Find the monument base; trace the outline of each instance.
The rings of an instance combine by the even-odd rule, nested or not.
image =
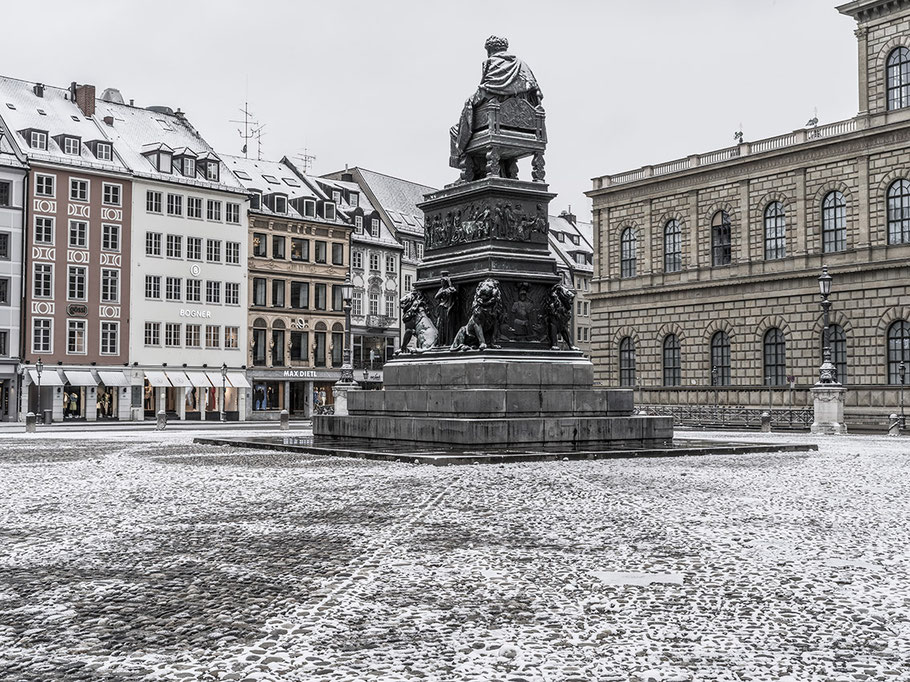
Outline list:
[[[844,418],[844,402],[846,390],[839,384],[818,384],[810,390],[813,396],[814,420],[810,428],[810,433],[817,434],[839,435],[848,433]]]

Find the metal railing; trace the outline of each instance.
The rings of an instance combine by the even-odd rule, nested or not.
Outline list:
[[[636,414],[654,416],[673,416],[676,425],[697,426],[711,426],[748,428],[760,428],[762,423],[761,415],[769,410],[760,408],[736,406],[686,405],[640,405],[634,409]],[[812,407],[805,408],[786,408],[770,410],[772,427],[792,429],[808,429],[814,421],[814,412]]]

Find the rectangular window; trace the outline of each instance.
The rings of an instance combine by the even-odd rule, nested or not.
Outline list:
[[[332,311],[343,311],[343,288],[339,285],[332,285]]]
[[[82,301],[86,300],[86,281],[87,275],[86,268],[81,266],[69,266],[68,271],[68,287],[67,300],[78,301]]]
[[[291,294],[290,307],[297,309],[309,309],[309,284],[306,282],[295,282],[291,282]]]
[[[107,183],[103,183],[103,195],[102,200],[105,205],[114,206],[121,206],[121,186]]]
[[[252,343],[253,353],[253,366],[262,366],[266,365],[266,329],[254,328],[253,331]]]
[[[202,199],[197,197],[187,196],[187,217],[191,218],[202,219]]]
[[[355,292],[353,296],[352,307],[352,316],[363,316],[363,292]]]
[[[181,340],[181,323],[165,323],[165,346],[170,347],[175,347],[180,346]]]
[[[285,280],[272,280],[272,307],[285,307]]]
[[[331,334],[331,354],[333,367],[339,367],[343,364],[344,334],[340,332],[336,332]]]
[[[252,305],[263,307],[267,305],[266,299],[267,293],[267,280],[264,278],[253,278],[253,300]]]
[[[88,223],[83,221],[79,221],[69,220],[69,238],[68,243],[71,248],[87,248],[87,237]]]
[[[210,162],[206,164],[205,173],[206,171],[206,178],[210,181],[215,182],[219,182],[219,165],[214,162]]]
[[[0,305],[6,306],[10,304],[10,282],[9,278],[4,277],[0,277]]]
[[[275,259],[285,259],[286,253],[286,239],[282,236],[273,236],[272,241],[272,257]]]
[[[240,205],[235,203],[226,203],[226,222],[232,224],[240,224]]]
[[[53,265],[49,264],[34,264],[34,282],[33,291],[36,298],[53,298]]]
[[[104,143],[95,143],[95,155],[97,159],[104,161],[112,161],[112,149],[111,145]]]
[[[412,285],[412,275],[404,275],[404,286],[403,291],[406,293],[411,291]]]
[[[207,211],[206,216],[208,221],[221,221],[221,207],[222,205],[220,201],[211,200],[207,200]]]
[[[253,233],[253,240],[252,249],[254,257],[267,257],[267,235],[259,233]]]
[[[379,293],[369,293],[369,314],[374,316],[379,315]]]
[[[11,260],[11,234],[7,232],[0,232],[0,260],[4,260],[6,261]]]
[[[337,265],[344,265],[344,245],[340,243],[332,243],[332,264]]]
[[[156,322],[146,322],[144,326],[144,342],[146,346],[156,346],[160,345],[160,323]]]
[[[314,332],[314,343],[315,347],[314,352],[314,365],[317,367],[326,367],[326,332]]]
[[[206,246],[206,260],[209,262],[221,262],[221,240],[216,240],[208,239]]]
[[[422,260],[424,255],[424,244],[420,242],[416,242],[416,256],[418,260]]]
[[[0,206],[5,207],[11,206],[11,183],[4,181],[0,181]]]
[[[2,330],[0,333],[0,356],[7,357],[9,356],[9,332]]]
[[[174,235],[168,234],[166,237],[166,255],[170,258],[182,258],[182,235]]]
[[[162,193],[160,192],[148,190],[147,193],[147,212],[160,214],[162,211]]]
[[[221,282],[217,281],[206,281],[206,303],[213,304],[220,304],[221,300]]]
[[[315,263],[327,263],[327,243],[324,241],[315,241]]]
[[[369,256],[369,260],[370,270],[378,272],[380,268],[380,263],[379,254],[375,252],[371,252]]]
[[[304,217],[312,218],[316,216],[316,206],[315,202],[307,199],[304,203]]]
[[[308,332],[292,331],[290,335],[290,360],[298,362],[307,362],[309,349],[308,336]]]
[[[120,271],[116,269],[103,269],[101,271],[101,301],[105,303],[119,303],[119,275]]]
[[[44,318],[33,318],[32,345],[33,353],[52,353],[52,320]]]
[[[327,288],[325,283],[316,283],[314,286],[314,307],[318,310],[326,310],[327,300]]]
[[[88,201],[88,181],[80,179],[70,179],[70,200],[84,202]]]
[[[186,252],[186,256],[188,260],[202,260],[202,239],[199,237],[187,237]]]
[[[77,156],[81,155],[81,143],[79,138],[69,137],[65,137],[63,141],[63,150],[64,154]]]
[[[86,320],[67,320],[67,354],[86,354]]]
[[[220,325],[206,325],[205,340],[205,344],[206,348],[220,348]]]
[[[54,244],[54,218],[37,216],[35,219],[35,233],[34,242],[37,244]]]
[[[201,347],[201,326],[197,324],[187,324],[185,327],[185,346],[187,347],[196,348]]]
[[[37,196],[49,197],[53,198],[55,195],[55,176],[45,175],[39,175],[36,175],[35,194]]]
[[[285,333],[283,329],[273,329],[271,347],[272,362],[273,366],[280,366],[285,364]]]
[[[120,226],[113,224],[102,224],[102,249],[106,251],[112,251],[116,252],[120,251]]]
[[[394,255],[390,255],[386,257],[386,271],[393,274],[396,270],[396,261]]]
[[[239,296],[240,284],[235,282],[225,282],[225,304],[230,305],[239,305]]]
[[[186,279],[186,302],[192,302],[197,303],[201,302],[201,280],[195,279]]]
[[[380,221],[375,218],[371,219],[370,235],[373,237],[379,237],[379,231]]]
[[[363,220],[362,216],[357,215],[355,218],[355,232],[360,235],[363,231]]]
[[[156,275],[145,275],[145,297],[148,299],[161,299],[161,277]]]
[[[240,243],[227,241],[225,244],[225,263],[230,264],[240,264]]]
[[[403,258],[407,259],[411,259],[412,248],[411,250],[412,242],[409,240],[404,240],[403,245],[404,249]]]
[[[119,354],[119,322],[113,321],[102,321],[100,325],[100,353],[103,355],[115,355]]]
[[[146,255],[153,256],[161,256],[161,233],[147,232],[146,235]]]
[[[47,150],[47,134],[42,131],[31,131],[30,138],[30,146],[34,149]]]
[[[165,281],[165,298],[169,301],[178,301],[182,300],[182,278],[168,276]]]
[[[363,253],[358,250],[356,251],[352,251],[352,267],[356,269],[362,269],[363,265]]]
[[[328,203],[324,203],[324,216],[325,220],[330,221],[334,221],[336,218],[336,208],[334,204]]]
[[[309,240],[295,238],[291,238],[291,261],[309,261]]]
[[[396,313],[398,305],[395,294],[391,293],[386,293],[385,298],[385,313],[387,317],[394,319],[397,317]]]
[[[173,216],[182,216],[183,212],[183,199],[182,195],[168,194],[167,197],[167,214]]]
[[[224,349],[235,349],[239,348],[239,327],[233,326],[226,326],[224,329]]]
[[[177,169],[186,177],[194,178],[196,174],[196,168],[195,159],[184,157],[177,160]]]

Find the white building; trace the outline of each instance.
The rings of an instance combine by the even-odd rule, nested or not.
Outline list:
[[[557,268],[565,285],[575,290],[576,295],[573,316],[572,332],[575,343],[586,355],[590,356],[591,332],[591,315],[589,295],[593,273],[593,228],[591,223],[578,221],[576,216],[570,212],[563,211],[557,216],[549,216],[549,244],[550,254],[557,260]]]
[[[17,420],[19,380],[16,368],[20,361],[20,331],[23,266],[23,220],[26,165],[6,138],[6,133],[0,124],[0,420],[13,421]]]
[[[97,114],[103,129],[133,173],[131,311],[129,356],[132,367],[134,392],[141,391],[141,405],[147,418],[162,410],[177,419],[218,419],[222,406],[228,419],[245,419],[250,386],[245,377],[248,341],[247,318],[248,199],[244,188],[179,110],[175,113],[165,107],[141,108],[98,99]]]

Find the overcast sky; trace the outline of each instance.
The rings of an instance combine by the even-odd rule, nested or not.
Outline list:
[[[479,81],[485,40],[491,33],[508,37],[511,51],[530,64],[543,90],[548,126],[547,177],[555,193],[554,212],[570,204],[580,216],[589,217],[589,203],[583,195],[592,177],[728,146],[741,122],[747,141],[800,129],[817,109],[821,123],[853,117],[857,109],[856,43],[853,20],[836,12],[834,0],[521,0],[426,0],[218,1],[158,0],[154,3],[51,0],[40,4],[4,3],[0,61],[4,75],[63,86],[73,81],[117,88],[136,104],[180,107],[218,152],[240,154],[241,142],[235,122],[245,101],[264,129],[263,158],[308,152],[316,156],[313,171],[323,174],[353,164],[438,187],[455,180],[456,172],[448,167],[448,130]]]

